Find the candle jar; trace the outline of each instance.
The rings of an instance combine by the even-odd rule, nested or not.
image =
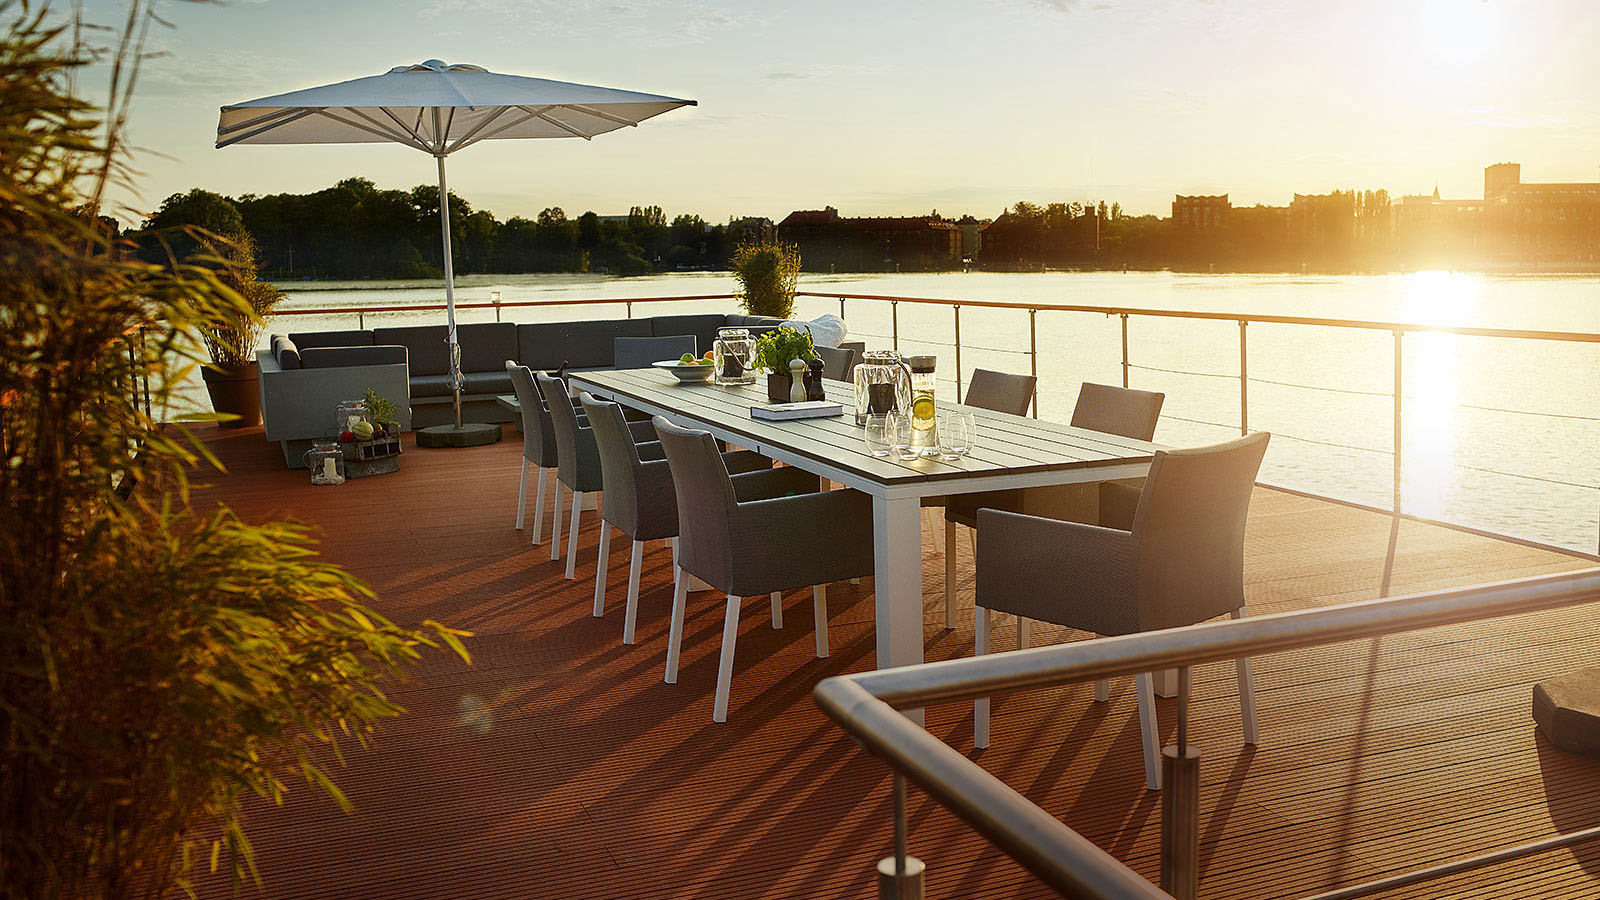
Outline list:
[[[735,327],[719,328],[713,346],[714,383],[721,385],[741,385],[754,383],[756,377],[753,366],[756,342],[747,329]]]
[[[338,441],[314,441],[311,449],[304,456],[311,473],[311,484],[317,486],[339,485],[345,481],[345,464],[343,451]]]

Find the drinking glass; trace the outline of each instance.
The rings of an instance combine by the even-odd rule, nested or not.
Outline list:
[[[921,457],[921,449],[913,445],[914,427],[911,417],[907,412],[898,411],[889,415],[890,429],[892,434],[891,447],[895,456],[902,461],[912,461]]]
[[[871,414],[866,417],[864,436],[868,451],[873,457],[886,457],[890,455],[893,442],[893,428],[890,416],[883,414]]]
[[[938,455],[941,460],[951,461],[959,459],[970,447],[970,442],[966,437],[967,424],[960,413],[952,413],[938,417],[937,425],[938,447]]]
[[[961,442],[957,449],[960,455],[964,456],[969,455],[975,444],[977,433],[977,427],[975,413],[968,411],[951,413],[951,418]]]

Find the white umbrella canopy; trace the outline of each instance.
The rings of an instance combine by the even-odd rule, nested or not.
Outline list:
[[[483,140],[543,138],[590,138],[641,122],[679,107],[696,105],[696,101],[638,92],[490,72],[478,66],[429,60],[415,65],[397,67],[384,74],[300,90],[221,107],[216,145],[219,149],[236,144],[396,143],[428,153],[437,159],[450,352],[455,393],[456,430],[462,427],[460,405],[461,378],[454,312],[453,279],[445,157]]]

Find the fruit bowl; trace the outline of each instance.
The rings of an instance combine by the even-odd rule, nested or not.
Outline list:
[[[681,384],[698,384],[710,382],[715,366],[709,361],[705,361],[701,364],[683,364],[677,360],[655,362],[651,364],[656,368],[668,371],[677,377]]]

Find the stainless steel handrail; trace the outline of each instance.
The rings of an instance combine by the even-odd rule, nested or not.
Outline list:
[[[1167,896],[960,753],[895,710],[1114,676],[1162,670],[1600,601],[1599,568],[1160,631],[832,677],[821,681],[813,691],[816,703],[866,749],[918,785],[1052,887],[1067,896],[1089,898],[1162,897]]]

